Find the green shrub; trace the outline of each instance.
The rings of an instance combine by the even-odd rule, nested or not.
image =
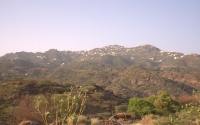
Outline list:
[[[149,114],[153,114],[157,112],[156,111],[155,108],[153,104],[143,99],[137,98],[132,98],[129,100],[128,109],[127,111],[130,112],[135,112],[141,116]]]
[[[175,112],[180,110],[180,105],[177,101],[173,100],[167,92],[160,92],[157,96],[153,96],[147,99],[155,106],[156,109],[164,114],[175,113]]]

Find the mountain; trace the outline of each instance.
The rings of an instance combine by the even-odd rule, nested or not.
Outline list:
[[[98,67],[102,68],[111,67],[125,67],[129,66],[134,65],[145,67],[153,67],[170,68],[177,67],[175,68],[195,69],[200,70],[200,55],[194,54],[186,55],[182,53],[177,52],[173,52],[163,51],[151,45],[145,45],[134,47],[129,48],[117,45],[113,45],[107,46],[100,48],[96,48],[89,51],[59,51],[55,49],[51,49],[43,53],[38,53],[40,52],[34,53],[20,52],[8,54],[4,56],[0,57],[0,63],[12,63],[17,60],[22,61],[29,61],[33,64],[31,66],[43,68],[55,68],[63,66],[71,67],[76,68],[86,68],[90,67],[91,68]]]
[[[115,94],[123,96],[136,96],[141,97],[154,94],[161,90],[169,92],[174,95],[191,94],[193,89],[200,89],[200,55],[194,54],[187,55],[177,52],[170,52],[161,50],[158,48],[147,44],[129,48],[123,46],[115,45],[106,46],[101,48],[96,48],[89,51],[59,51],[55,49],[51,49],[43,53],[39,52],[35,53],[21,52],[7,54],[4,56],[0,57],[0,81],[4,81],[11,78],[16,77],[34,78],[39,80],[46,79],[51,80],[60,84],[64,84],[68,83],[78,85],[97,84],[105,87],[105,89],[113,91]]]

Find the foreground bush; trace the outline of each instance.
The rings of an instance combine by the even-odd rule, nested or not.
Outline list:
[[[161,116],[163,117],[157,116],[153,116],[155,117],[154,120],[154,125],[198,125],[200,124],[200,120],[199,119],[193,120],[195,119],[183,118],[178,115],[174,114],[171,115],[167,116]]]
[[[174,113],[180,110],[180,104],[176,101],[172,99],[170,95],[166,92],[160,92],[157,96],[153,96],[149,97],[148,101],[149,101],[155,106],[156,110],[157,110],[163,114],[167,114]]]
[[[156,111],[154,105],[147,101],[143,99],[139,98],[132,98],[129,100],[128,109],[127,111],[130,112],[134,112],[140,115],[141,116],[147,115],[148,114],[152,114],[156,113]]]
[[[78,122],[80,117],[77,116],[80,116],[82,114],[85,108],[85,103],[87,98],[86,93],[86,89],[85,91],[82,87],[77,93],[71,86],[71,90],[69,93],[59,94],[54,94],[54,95],[47,98],[43,96],[37,96],[34,101],[35,103],[35,107],[42,119],[45,125],[49,125],[49,123],[53,121],[57,125],[63,125],[67,123],[68,125],[70,124],[74,124],[74,122],[77,122]],[[76,116],[77,117],[76,121],[75,120]]]
[[[180,112],[178,114],[182,119],[186,119],[195,121],[196,120],[200,120],[200,91],[193,91],[193,95],[196,99],[196,102],[198,103],[190,103],[182,105],[181,108]]]

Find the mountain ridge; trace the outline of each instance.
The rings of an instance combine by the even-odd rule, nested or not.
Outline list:
[[[39,52],[34,53],[28,52],[23,52],[25,51],[19,52],[6,54],[5,56],[0,57],[0,60],[5,60],[9,61],[16,60],[28,60],[41,67],[49,67],[47,68],[53,67],[53,68],[66,65],[70,66],[70,63],[78,63],[88,61],[99,64],[97,65],[104,65],[104,67],[106,67],[105,65],[113,67],[121,67],[119,66],[120,64],[123,68],[124,67],[132,65],[138,65],[146,67],[157,67],[155,66],[167,67],[172,66],[170,67],[176,66],[177,62],[182,67],[190,67],[194,69],[200,69],[197,65],[200,64],[200,55],[196,54],[192,54],[188,55],[178,52],[172,52],[160,50],[160,49],[154,46],[147,44],[139,46],[133,47],[128,48],[123,46],[115,45],[111,45],[99,48],[95,48],[88,51],[59,51],[55,49],[51,49],[43,53]],[[192,64],[192,62],[188,62],[187,59],[192,60],[196,60],[197,64]],[[119,60],[119,64],[112,63],[114,62],[118,62],[115,60]],[[97,63],[99,62],[103,62],[101,63]]]
[[[127,47],[120,45],[115,44],[113,45],[109,45],[101,47],[94,48],[89,50],[81,50],[73,51],[67,50],[63,50],[61,51],[70,52],[83,52],[92,51],[97,49],[110,48],[119,48],[117,49],[123,48],[127,48],[127,49],[139,47],[146,46],[150,46],[156,48],[160,50],[160,49],[154,46],[149,44],[145,44],[132,47]],[[28,53],[38,54],[41,53],[45,53],[49,51],[60,51],[56,49],[50,49],[44,52],[25,52]],[[24,52],[26,51],[19,51],[21,52],[17,52],[13,53],[14,52],[10,53],[7,53],[1,56],[0,57],[6,56],[8,54],[14,54]],[[174,52],[172,51],[165,51],[168,52]],[[164,51],[166,50],[161,50]]]
[[[151,45],[145,45],[129,48],[117,45],[112,45],[99,48],[95,48],[89,51],[59,51],[55,49],[51,49],[43,53],[38,52],[36,53],[20,52],[8,54],[0,58],[0,82],[10,78],[19,77],[39,79],[39,80],[46,79],[51,80],[60,84],[71,83],[69,84],[84,85],[93,83],[101,85],[117,94],[134,96],[134,95],[141,96],[141,95],[145,96],[150,95],[161,90],[168,91],[174,95],[185,94],[190,94],[193,89],[200,89],[200,55],[195,54],[187,55],[177,52],[173,52],[163,51]],[[125,88],[122,93],[120,88]],[[179,89],[179,93],[175,92]],[[140,91],[139,95],[137,93]]]

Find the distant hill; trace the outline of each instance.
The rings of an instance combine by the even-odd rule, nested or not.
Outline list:
[[[78,67],[79,68],[86,68],[90,67],[91,68],[98,67],[102,68],[115,67],[125,67],[133,65],[145,67],[160,67],[163,69],[168,68],[172,68],[177,67],[175,68],[193,69],[200,70],[200,55],[194,54],[186,55],[182,54],[184,53],[163,51],[151,45],[145,45],[134,47],[129,48],[117,45],[113,45],[107,46],[100,48],[96,48],[89,51],[59,51],[55,49],[51,49],[43,53],[38,53],[40,52],[34,53],[20,52],[8,54],[4,56],[0,57],[0,63],[11,63],[16,60],[23,61],[28,61],[32,63],[30,67],[31,69],[34,64],[35,67],[46,68],[55,68],[63,66],[68,66],[68,67],[72,66],[74,68]]]
[[[64,84],[68,83],[76,85],[82,85],[95,84],[103,86],[108,90],[112,91],[116,94],[124,97],[131,96],[136,96],[141,97],[155,94],[159,91],[169,91],[172,95],[191,94],[192,90],[200,88],[200,55],[194,54],[187,55],[177,52],[170,52],[161,50],[158,48],[148,44],[129,48],[123,46],[115,45],[106,46],[101,48],[96,48],[89,51],[59,51],[55,49],[51,49],[43,53],[38,52],[36,53],[20,52],[7,54],[4,56],[0,57],[0,81],[4,81],[9,78],[18,77],[33,78],[41,80],[46,79],[51,80],[60,84]]]

